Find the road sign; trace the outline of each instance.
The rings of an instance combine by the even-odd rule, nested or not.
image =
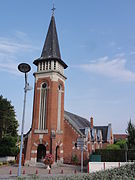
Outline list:
[[[84,145],[84,138],[78,138],[77,141],[77,147],[83,147]]]

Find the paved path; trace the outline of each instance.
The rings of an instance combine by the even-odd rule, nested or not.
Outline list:
[[[43,177],[54,176],[63,175],[63,176],[67,175],[71,175],[75,174],[75,170],[77,175],[79,172],[80,174],[80,166],[66,165],[62,165],[58,167],[52,167],[50,173],[52,174],[49,174],[49,170],[43,167],[37,167],[23,166],[22,169],[22,177],[30,177],[34,176]],[[18,168],[17,166],[2,166],[4,167],[0,167],[0,179],[15,179],[17,178],[17,174]],[[63,174],[62,172],[63,170]],[[11,175],[10,173],[11,171]],[[23,174],[24,173],[26,174]]]

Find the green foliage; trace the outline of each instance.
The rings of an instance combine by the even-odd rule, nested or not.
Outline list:
[[[1,95],[0,98],[0,156],[13,156],[17,154],[18,152],[18,148],[16,146],[17,139],[18,133],[17,135],[18,122],[15,117],[15,113],[14,108],[11,104],[11,102],[6,99]]]
[[[117,141],[115,144],[111,144],[107,145],[106,149],[115,150],[125,149],[127,144],[127,140],[121,140]]]
[[[13,156],[18,154],[19,150],[16,146],[16,145],[17,138],[15,137],[13,137],[9,135],[5,135],[1,140],[0,138],[0,154],[1,158],[3,156]]]
[[[128,152],[127,156],[128,160],[133,161],[135,161],[135,150],[133,149],[129,149]]]
[[[118,149],[120,150],[112,149],[96,149],[94,153],[96,155],[101,155],[101,161],[104,162],[124,162],[125,160],[125,150]]]
[[[97,155],[101,155],[101,161],[104,162],[125,162],[126,160],[126,156],[125,149],[116,150],[112,149],[114,150],[110,149],[96,149],[94,153],[92,154]],[[128,149],[127,154],[127,159],[128,161],[132,161],[135,160],[135,150],[133,149]]]
[[[128,123],[127,133],[128,135],[128,148],[130,149],[135,148],[135,125],[131,122],[131,118],[130,121]]]
[[[110,144],[108,145],[107,145],[106,149],[116,150],[120,150],[121,149],[119,144]]]
[[[13,137],[17,137],[17,134],[18,122],[15,117],[15,113],[14,108],[11,104],[11,102],[4,98],[3,97],[1,94],[0,99],[0,140],[5,134],[8,135],[6,134],[13,136]]]
[[[124,140],[120,140],[115,143],[117,146],[118,144],[121,149],[125,149],[125,148],[127,144],[127,140],[123,139]]]
[[[76,155],[72,155],[71,162],[74,164],[78,164],[79,162],[77,155],[75,154]]]

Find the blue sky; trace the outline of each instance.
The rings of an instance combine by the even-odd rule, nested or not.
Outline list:
[[[33,72],[37,71],[33,63],[36,58],[40,57],[51,17],[51,10],[53,2],[56,8],[55,17],[59,41],[62,59],[70,66],[64,71],[67,78],[65,90],[65,110],[75,113],[88,119],[93,116],[95,125],[106,125],[112,122],[113,133],[124,133],[127,127],[127,123],[130,118],[135,122],[135,25],[134,21],[135,13],[134,9],[135,5],[135,0],[101,0],[103,1],[95,0],[76,0],[72,1],[54,0],[25,0],[21,1],[15,0],[2,0],[0,7],[0,85],[0,93],[9,100],[11,101],[15,108],[17,118],[21,123],[22,117],[24,78],[22,73],[18,72],[17,67],[20,62],[26,62],[30,64],[32,69],[29,75],[29,82],[34,88],[34,81]],[[31,126],[33,101],[33,90],[27,93],[27,99],[25,125],[25,132],[27,132]]]

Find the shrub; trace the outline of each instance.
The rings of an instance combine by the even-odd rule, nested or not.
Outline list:
[[[76,154],[74,155],[72,155],[71,162],[76,165],[79,163],[79,160]]]
[[[97,155],[101,155],[101,161],[104,162],[124,162],[125,160],[125,151],[123,150],[118,150],[104,149],[99,149],[101,150],[96,150],[94,154]]]
[[[108,145],[107,145],[106,149],[116,150],[120,150],[121,149],[119,144],[110,144]]]
[[[98,149],[92,154],[97,155],[101,155],[101,161],[104,162],[124,162],[126,161],[126,157],[125,150],[123,149],[119,150],[105,149]],[[128,150],[127,153],[127,158],[128,162],[130,159],[131,161],[135,160],[135,150]]]

